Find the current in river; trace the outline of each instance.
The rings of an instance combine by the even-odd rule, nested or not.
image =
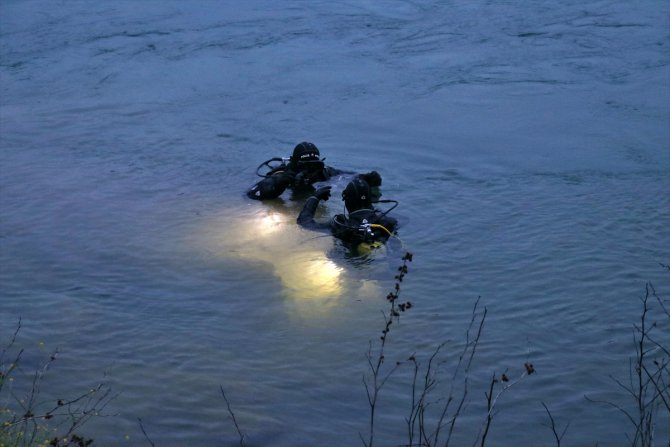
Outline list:
[[[378,345],[391,292],[405,251],[414,254],[400,292],[413,305],[388,332],[384,368],[401,363],[381,390],[376,412],[375,446],[406,445],[415,359],[423,369],[441,344],[427,425],[454,385],[454,396],[463,396],[464,378],[452,379],[472,316],[486,317],[468,376],[466,401],[453,430],[452,445],[471,445],[483,436],[490,378],[502,378],[487,446],[555,445],[546,405],[567,445],[625,446],[634,428],[620,409],[634,411],[634,402],[618,382],[627,383],[646,289],[650,283],[661,301],[651,298],[655,341],[670,347],[670,325],[658,306],[670,298],[670,5],[665,1],[624,2],[601,0],[551,2],[469,1],[265,1],[232,2],[3,0],[0,6],[0,343],[3,349],[21,324],[13,349],[25,349],[14,393],[56,349],[59,353],[44,380],[40,397],[45,401],[74,396],[102,381],[115,396],[104,410],[110,417],[92,418],[80,431],[99,445],[150,445],[137,419],[156,446],[236,446],[240,441],[220,390],[224,390],[249,446],[357,446],[369,438],[370,407],[363,380],[371,374],[366,354]],[[384,198],[397,200],[398,237],[364,257],[353,257],[331,236],[299,228],[295,220],[303,204],[288,193],[270,203],[250,200],[243,193],[256,181],[255,166],[271,157],[287,157],[299,141],[313,141],[331,166],[354,172],[379,171]],[[332,197],[318,208],[320,220],[342,211],[341,192],[348,180],[335,178]],[[655,429],[660,446],[670,438],[670,415],[660,407]],[[17,404],[4,388],[0,408]],[[524,377],[528,363],[536,372]]]

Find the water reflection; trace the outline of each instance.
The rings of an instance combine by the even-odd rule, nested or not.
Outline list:
[[[280,203],[273,206],[254,207],[228,211],[227,215],[222,214],[207,222],[201,234],[201,244],[217,257],[235,257],[250,262],[261,262],[269,264],[282,285],[282,294],[294,300],[320,302],[320,308],[331,308],[348,289],[345,269],[328,256],[333,249],[333,239],[328,235],[323,235],[302,229],[295,222],[298,211],[293,206]]]
[[[282,224],[282,218],[279,213],[274,212],[270,212],[265,216],[260,218],[258,224],[252,222],[251,226],[252,225],[257,225],[260,235],[264,237],[278,232],[281,228]]]
[[[341,296],[345,289],[344,284],[343,269],[327,258],[324,252],[315,251],[311,252],[292,254],[285,258],[284,262],[277,263],[274,267],[285,289],[292,298],[303,300],[319,300]]]

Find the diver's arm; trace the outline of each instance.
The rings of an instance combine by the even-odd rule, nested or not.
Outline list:
[[[270,176],[263,179],[250,188],[246,193],[249,198],[257,200],[264,200],[278,198],[292,182],[292,176],[286,172],[282,172]]]
[[[326,179],[334,176],[341,175],[348,175],[355,174],[355,172],[353,171],[343,170],[339,169],[329,166],[325,166],[324,168],[324,172]]]
[[[321,200],[329,200],[331,186],[326,186],[315,191],[314,195],[310,196],[305,203],[297,219],[297,223],[301,226],[309,229],[322,230],[329,229],[330,225],[326,223],[319,223],[314,220],[314,216],[317,208]]]
[[[305,203],[297,219],[297,223],[301,226],[310,228],[316,224],[314,217],[317,208],[320,201],[319,199],[313,196],[310,196]]]

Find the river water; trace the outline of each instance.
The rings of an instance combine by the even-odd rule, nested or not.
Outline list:
[[[633,427],[615,406],[590,402],[586,397],[630,409],[634,402],[614,381],[628,381],[628,359],[634,355],[633,326],[639,320],[646,281],[651,281],[661,297],[670,297],[670,235],[670,3],[663,1],[623,2],[599,0],[527,3],[483,1],[265,1],[233,2],[4,0],[0,5],[0,281],[0,335],[5,344],[22,318],[16,346],[26,348],[22,373],[29,374],[54,349],[61,351],[43,386],[44,399],[75,395],[102,380],[118,395],[105,410],[114,417],[93,419],[81,431],[101,445],[149,445],[136,421],[139,417],[156,446],[240,445],[219,389],[223,387],[250,446],[362,446],[359,434],[367,438],[369,409],[363,383],[370,340],[376,347],[396,269],[406,249],[414,254],[401,294],[415,304],[390,331],[386,366],[414,354],[424,366],[438,343],[446,342],[439,384],[447,386],[477,298],[488,314],[471,371],[467,403],[454,432],[459,446],[474,443],[486,415],[484,392],[493,372],[519,378],[527,361],[537,370],[500,396],[487,445],[555,445],[544,403],[565,435],[565,445],[625,445]],[[242,194],[255,180],[254,167],[270,157],[289,155],[295,143],[312,140],[333,167],[360,172],[376,169],[383,175],[383,197],[398,200],[399,238],[365,259],[351,259],[332,238],[295,227],[300,204],[289,197],[268,204],[251,201]],[[381,393],[375,446],[404,445],[412,369],[401,365]],[[320,216],[340,212],[340,178]],[[668,321],[660,320],[653,336],[670,345]],[[659,440],[670,438],[668,414],[657,422]]]

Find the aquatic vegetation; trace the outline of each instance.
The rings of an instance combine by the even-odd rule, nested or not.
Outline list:
[[[371,341],[367,356],[370,372],[369,376],[365,377],[363,381],[365,388],[370,409],[369,432],[369,436],[366,441],[361,434],[361,439],[366,446],[371,447],[374,441],[375,427],[375,419],[379,395],[382,389],[395,370],[399,367],[401,363],[397,362],[387,371],[382,370],[385,358],[385,348],[389,332],[393,322],[398,320],[400,316],[399,312],[404,312],[412,307],[410,300],[403,303],[398,302],[401,290],[401,284],[408,271],[407,263],[412,261],[413,256],[408,251],[402,258],[403,263],[398,269],[399,273],[395,276],[396,282],[393,291],[388,294],[386,298],[390,306],[389,313],[382,312],[384,320],[384,328],[380,337],[379,345],[374,349]]]
[[[409,364],[412,379],[409,393],[410,407],[409,414],[405,417],[407,440],[400,445],[406,446],[429,447],[440,445],[449,446],[458,420],[462,414],[468,398],[471,368],[482,334],[488,309],[479,310],[480,297],[476,300],[472,310],[471,317],[460,352],[453,357],[452,369],[445,393],[438,390],[438,373],[449,360],[441,358],[446,342],[440,342],[429,356],[425,367],[416,353],[411,354],[406,360],[394,362],[384,369],[385,349],[391,327],[400,317],[401,313],[410,310],[413,306],[411,301],[399,302],[402,283],[409,271],[408,264],[414,258],[408,251],[402,258],[403,262],[394,278],[396,281],[393,290],[386,296],[390,307],[387,313],[383,311],[384,327],[376,348],[371,341],[367,355],[369,374],[364,377],[364,384],[370,410],[368,439],[359,434],[364,446],[373,447],[375,439],[377,404],[383,387],[398,368]],[[501,396],[520,381],[535,372],[535,368],[530,362],[526,362],[518,378],[513,381],[509,379],[507,371],[499,375],[494,372],[485,395],[487,402],[487,410],[485,419],[475,441],[484,447],[492,423],[496,404]],[[446,438],[442,445],[440,437],[446,430]]]
[[[391,379],[403,368],[409,368],[409,385],[399,397],[407,409],[405,417],[397,423],[404,424],[405,438],[383,444],[407,447],[433,447],[459,444],[454,434],[463,428],[460,422],[468,403],[472,403],[473,365],[484,330],[488,309],[480,305],[480,297],[474,303],[463,341],[459,344],[440,343],[430,352],[414,352],[401,360],[393,360],[388,352],[394,336],[402,334],[397,326],[404,314],[415,308],[414,302],[404,298],[403,287],[414,255],[405,253],[395,275],[393,288],[386,296],[386,309],[382,311],[383,323],[379,338],[370,341],[366,356],[368,369],[362,378],[369,409],[365,432],[359,432],[361,443],[367,447],[378,445],[380,411],[379,401]],[[93,440],[79,434],[87,421],[94,417],[106,416],[104,410],[114,397],[103,382],[73,398],[45,399],[41,383],[47,373],[57,374],[52,367],[58,357],[58,351],[49,354],[34,374],[25,374],[24,350],[17,347],[17,335],[21,329],[20,319],[16,330],[0,353],[0,447],[52,446],[61,447],[83,447],[95,444]],[[667,336],[670,325],[670,308],[667,300],[659,296],[651,283],[647,283],[642,297],[639,320],[633,324],[633,355],[629,358],[628,380],[618,379],[615,374],[609,375],[617,387],[623,391],[621,402],[586,397],[587,401],[616,409],[629,424],[628,443],[635,447],[651,447],[668,441],[658,438],[667,435],[667,430],[657,430],[670,422],[670,349]],[[481,424],[471,444],[485,447],[498,413],[497,406],[505,394],[537,371],[535,365],[529,359],[513,371],[493,372],[486,384]],[[557,421],[547,403],[538,399],[544,409],[555,446],[560,447],[570,427],[570,422]],[[231,422],[243,447],[250,442],[244,430],[244,421],[239,421],[222,385],[220,389]],[[138,419],[145,441],[154,446],[142,422]]]
[[[403,258],[393,291],[387,297],[391,308],[384,315],[384,328],[376,347],[371,342],[367,357],[369,373],[364,380],[370,411],[368,438],[359,435],[364,446],[372,447],[375,442],[377,407],[380,392],[393,373],[406,363],[413,369],[409,398],[409,414],[405,417],[407,440],[397,445],[422,447],[449,446],[458,420],[468,400],[471,369],[482,334],[488,309],[479,310],[479,297],[475,302],[461,351],[453,361],[451,377],[440,373],[439,377],[450,382],[446,384],[446,392],[438,390],[438,370],[448,363],[450,359],[440,358],[446,343],[440,343],[428,356],[425,365],[419,360],[420,354],[413,353],[407,360],[394,362],[384,369],[385,355],[390,330],[402,312],[412,308],[412,302],[398,303],[402,282],[408,271],[407,263],[412,261],[412,255],[408,253]],[[586,397],[589,401],[603,403],[615,408],[627,419],[632,428],[627,437],[633,447],[652,447],[657,441],[657,427],[666,427],[670,420],[670,348],[667,337],[670,326],[670,313],[667,301],[659,297],[651,283],[647,283],[641,302],[640,319],[633,325],[634,357],[629,358],[629,374],[627,382],[611,376],[613,380],[629,399],[627,404],[596,400]],[[496,412],[496,406],[502,396],[527,377],[536,373],[534,364],[527,360],[514,380],[506,369],[502,374],[493,373],[485,390],[486,408],[484,420],[473,444],[482,447],[486,444]],[[541,402],[549,421],[548,425],[556,444],[559,447],[570,426],[569,420],[561,429],[546,403]],[[670,266],[660,264],[669,271]]]
[[[611,406],[621,413],[633,428],[632,434],[627,435],[633,447],[652,447],[656,441],[656,428],[658,424],[670,424],[670,345],[667,338],[670,327],[670,311],[665,300],[660,297],[651,283],[646,283],[644,296],[640,300],[642,306],[639,322],[635,324],[633,336],[635,355],[629,359],[629,372],[628,379],[624,381],[612,376],[610,377],[628,398],[628,405],[610,401],[597,400],[586,395],[586,400]],[[670,270],[668,266],[661,264],[665,268]]]
[[[378,427],[379,398],[391,377],[401,368],[408,366],[411,370],[411,381],[407,398],[409,411],[404,420],[406,427],[406,440],[395,440],[397,446],[410,447],[425,447],[448,446],[453,443],[458,421],[470,400],[472,367],[483,332],[487,314],[487,308],[480,309],[480,297],[475,301],[465,335],[465,339],[457,353],[444,359],[446,342],[439,343],[429,354],[413,353],[402,361],[388,361],[386,352],[391,340],[391,329],[396,326],[402,314],[415,307],[410,300],[400,301],[403,282],[409,271],[408,264],[413,258],[412,253],[406,253],[395,277],[393,289],[386,297],[389,308],[383,312],[383,328],[378,339],[370,342],[367,354],[368,370],[363,379],[369,410],[366,434],[358,433],[364,447],[376,446],[376,433],[383,428]],[[670,315],[666,301],[659,297],[651,284],[647,284],[639,322],[634,325],[635,357],[630,359],[630,371],[628,383],[612,378],[616,383],[633,401],[633,406],[606,401],[599,401],[586,397],[589,401],[607,404],[621,412],[634,428],[628,436],[630,444],[635,447],[650,447],[656,444],[656,426],[670,421],[670,345],[655,332],[667,331]],[[482,422],[472,445],[485,446],[497,412],[497,405],[502,397],[525,379],[537,372],[535,365],[528,360],[514,372],[506,370],[501,373],[493,372],[484,391],[485,409]],[[556,446],[560,447],[571,423],[558,423],[545,401],[539,400],[548,418],[547,424]],[[222,388],[222,392],[229,416],[237,432],[242,447],[246,446],[247,436],[243,431]],[[444,369],[451,361],[451,374],[444,374]],[[651,322],[652,315],[669,320]]]
[[[58,356],[57,350],[50,355],[33,374],[25,374],[21,368],[24,350],[16,347],[16,340],[21,328],[20,319],[14,334],[0,353],[0,447],[25,447],[30,446],[51,447],[85,447],[93,444],[93,440],[77,433],[90,418],[105,416],[104,409],[114,397],[109,388],[103,382],[71,398],[44,399],[42,385],[45,376],[51,369]]]

